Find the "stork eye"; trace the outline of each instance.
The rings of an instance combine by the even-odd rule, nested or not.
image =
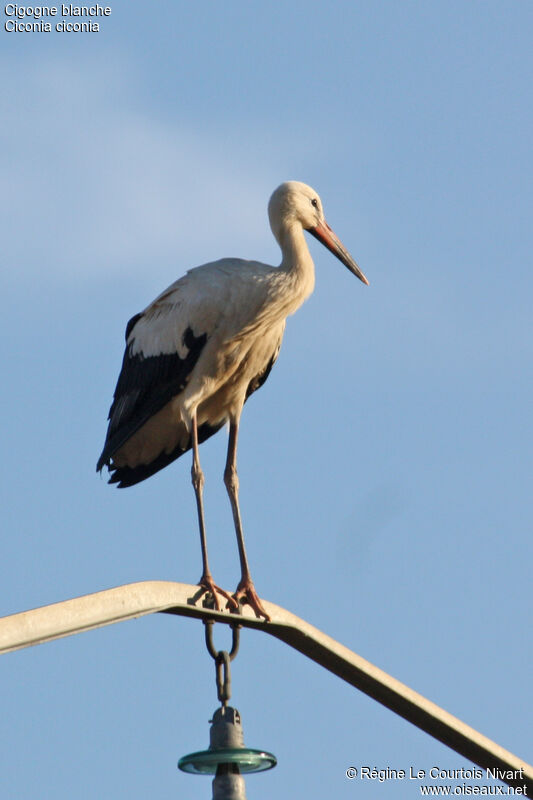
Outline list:
[[[311,204],[316,208],[318,208],[318,202],[317,198],[313,198],[311,201]]]

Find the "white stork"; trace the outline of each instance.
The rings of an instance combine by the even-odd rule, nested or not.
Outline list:
[[[287,317],[298,309],[314,289],[314,265],[304,237],[304,229],[317,238],[366,285],[367,279],[326,222],[318,194],[304,183],[292,181],[281,184],[272,194],[268,208],[270,226],[283,254],[279,268],[258,262],[227,258],[191,269],[127,323],[126,348],[110,412],[107,436],[96,470],[107,466],[111,474],[109,481],[121,488],[131,486],[153,475],[192,448],[192,480],[197,502],[203,565],[199,586],[211,594],[218,610],[217,591],[236,609],[240,600],[250,603],[256,614],[268,619],[253,585],[246,554],[239,506],[236,455],[240,416],[246,399],[265,382],[279,353]],[[225,423],[229,423],[229,441],[224,479],[231,504],[238,543],[241,578],[233,597],[214,584],[208,562],[203,506],[204,475],[199,462],[198,445],[218,431]]]

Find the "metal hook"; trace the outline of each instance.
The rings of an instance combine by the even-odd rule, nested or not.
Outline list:
[[[216,650],[213,643],[213,630],[214,620],[204,620],[205,630],[205,638],[207,650],[214,660],[216,661],[221,652]],[[229,654],[229,660],[232,661],[238,653],[240,641],[240,631],[241,625],[237,623],[231,625],[232,633],[232,645]]]

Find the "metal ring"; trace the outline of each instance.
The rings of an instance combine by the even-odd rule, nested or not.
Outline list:
[[[216,673],[217,695],[220,702],[224,705],[226,705],[231,696],[231,677],[230,664],[231,660],[229,655],[225,650],[218,653],[216,664]]]

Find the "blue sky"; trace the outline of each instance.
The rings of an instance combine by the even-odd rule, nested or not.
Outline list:
[[[159,2],[156,7],[119,0],[97,34],[0,34],[2,71],[0,149],[4,386],[1,562],[4,566],[0,614],[7,614],[136,580],[159,579],[193,582],[200,576],[200,554],[188,456],[138,487],[119,493],[93,472],[120,363],[125,322],[189,267],[227,255],[279,262],[265,213],[269,194],[284,179],[304,180],[320,191],[328,220],[371,281],[367,289],[312,239],[317,275],[315,294],[288,323],[281,356],[266,385],[248,402],[242,421],[239,460],[242,508],[249,555],[259,594],[299,615],[518,755],[531,762],[531,486],[532,104],[531,4],[501,2],[289,2],[285,4]],[[208,720],[216,705],[214,672],[198,622],[151,617],[5,656],[0,661],[5,706],[0,733],[0,788],[5,798],[209,797],[209,781],[176,772],[177,757],[208,745]],[[280,643],[249,631],[233,668],[233,700],[243,715],[246,743],[277,753],[277,770],[247,779],[248,796],[375,797],[375,785],[344,778],[349,765],[396,769],[469,766],[468,762]],[[210,555],[216,580],[230,589],[238,581],[238,558],[222,474],[227,440],[222,432],[202,446]],[[407,783],[387,782],[378,789],[384,797],[415,798],[417,791]]]

